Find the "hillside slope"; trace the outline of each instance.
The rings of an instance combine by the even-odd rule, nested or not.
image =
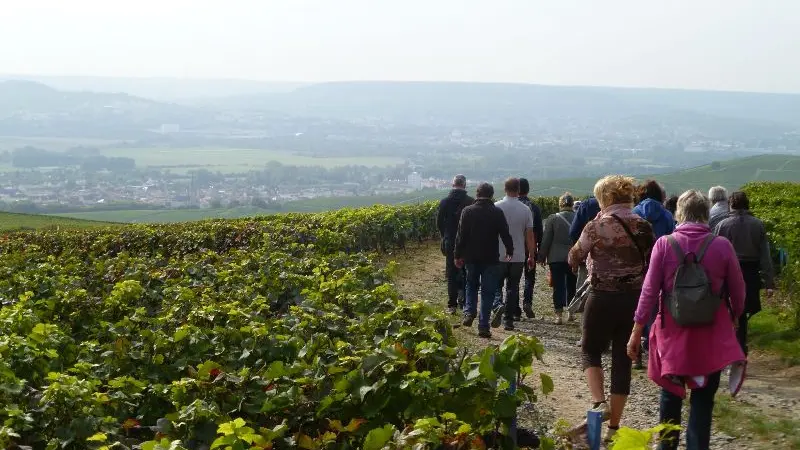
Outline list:
[[[42,215],[0,212],[0,232],[19,230],[28,230],[59,227],[64,228],[86,228],[116,225],[108,222],[95,221],[72,218]]]
[[[731,190],[740,188],[747,183],[755,181],[775,181],[800,182],[800,156],[786,155],[760,155],[751,157],[742,158],[706,165],[671,173],[635,177],[641,180],[652,178],[663,184],[668,193],[679,193],[689,189],[699,189],[706,192],[712,186],[721,185]],[[572,179],[544,180],[535,182],[532,188],[534,195],[541,196],[560,195],[565,191],[569,191],[579,195],[591,192],[597,178],[576,178]]]

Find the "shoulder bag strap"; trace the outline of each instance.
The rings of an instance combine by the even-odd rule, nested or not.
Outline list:
[[[623,219],[615,214],[610,215],[617,220],[624,229],[637,249],[640,255],[642,262],[642,272],[644,273],[645,268],[647,264],[645,254],[642,250],[639,244],[634,235]]]

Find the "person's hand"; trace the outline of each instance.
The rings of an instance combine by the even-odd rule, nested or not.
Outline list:
[[[459,269],[463,268],[464,264],[464,260],[460,258],[455,258],[454,261],[455,266]]]
[[[509,254],[506,254],[505,257],[505,262],[511,262],[513,255]]]
[[[766,294],[767,298],[771,298],[774,294],[774,289],[768,289],[770,288],[766,289]]]
[[[638,324],[635,324],[633,329],[627,345],[627,353],[630,359],[635,361],[638,359],[640,350],[643,327]]]
[[[533,269],[535,266],[535,259],[531,256],[529,256],[527,260],[527,266],[529,269]]]
[[[631,335],[629,340],[627,344],[627,354],[632,361],[636,361],[638,359],[640,350],[641,342],[641,334],[634,331]]]

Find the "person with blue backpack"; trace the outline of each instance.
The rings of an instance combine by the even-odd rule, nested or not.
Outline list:
[[[675,228],[675,221],[673,215],[663,204],[666,196],[662,187],[654,180],[647,180],[644,184],[639,187],[639,203],[634,207],[633,212],[650,223],[656,239],[672,233]],[[643,347],[647,351],[650,323],[645,328]],[[640,356],[634,363],[636,369],[643,369],[642,357]]]

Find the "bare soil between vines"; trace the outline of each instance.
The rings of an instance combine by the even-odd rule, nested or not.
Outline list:
[[[546,372],[554,379],[555,391],[547,397],[541,396],[536,403],[523,406],[520,410],[520,425],[540,430],[553,429],[559,419],[570,424],[578,423],[585,416],[590,400],[580,364],[580,349],[576,344],[580,336],[579,321],[555,325],[550,288],[546,285],[544,269],[539,268],[534,294],[535,319],[525,319],[517,323],[515,332],[506,332],[502,328],[492,329],[492,339],[477,338],[477,329],[466,329],[460,326],[460,316],[453,316],[454,332],[460,344],[474,351],[499,343],[512,333],[525,333],[537,337],[545,347],[544,365],[535,363],[534,372]],[[717,408],[717,414],[740,414],[744,417],[757,417],[763,422],[775,426],[755,430],[748,424],[731,417],[716,417],[711,449],[749,449],[800,448],[800,428],[791,426],[797,419],[796,413],[800,408],[800,367],[786,367],[776,356],[755,352],[750,359],[748,378],[737,399],[732,400],[722,387],[718,396],[718,404],[724,404],[728,408]],[[398,263],[394,284],[405,299],[424,301],[441,310],[445,307],[447,297],[444,276],[444,260],[437,243],[426,243],[389,256]],[[642,429],[658,425],[659,388],[647,378],[646,371],[634,370],[631,392],[622,425]],[[688,416],[688,410],[684,415],[684,422]]]

